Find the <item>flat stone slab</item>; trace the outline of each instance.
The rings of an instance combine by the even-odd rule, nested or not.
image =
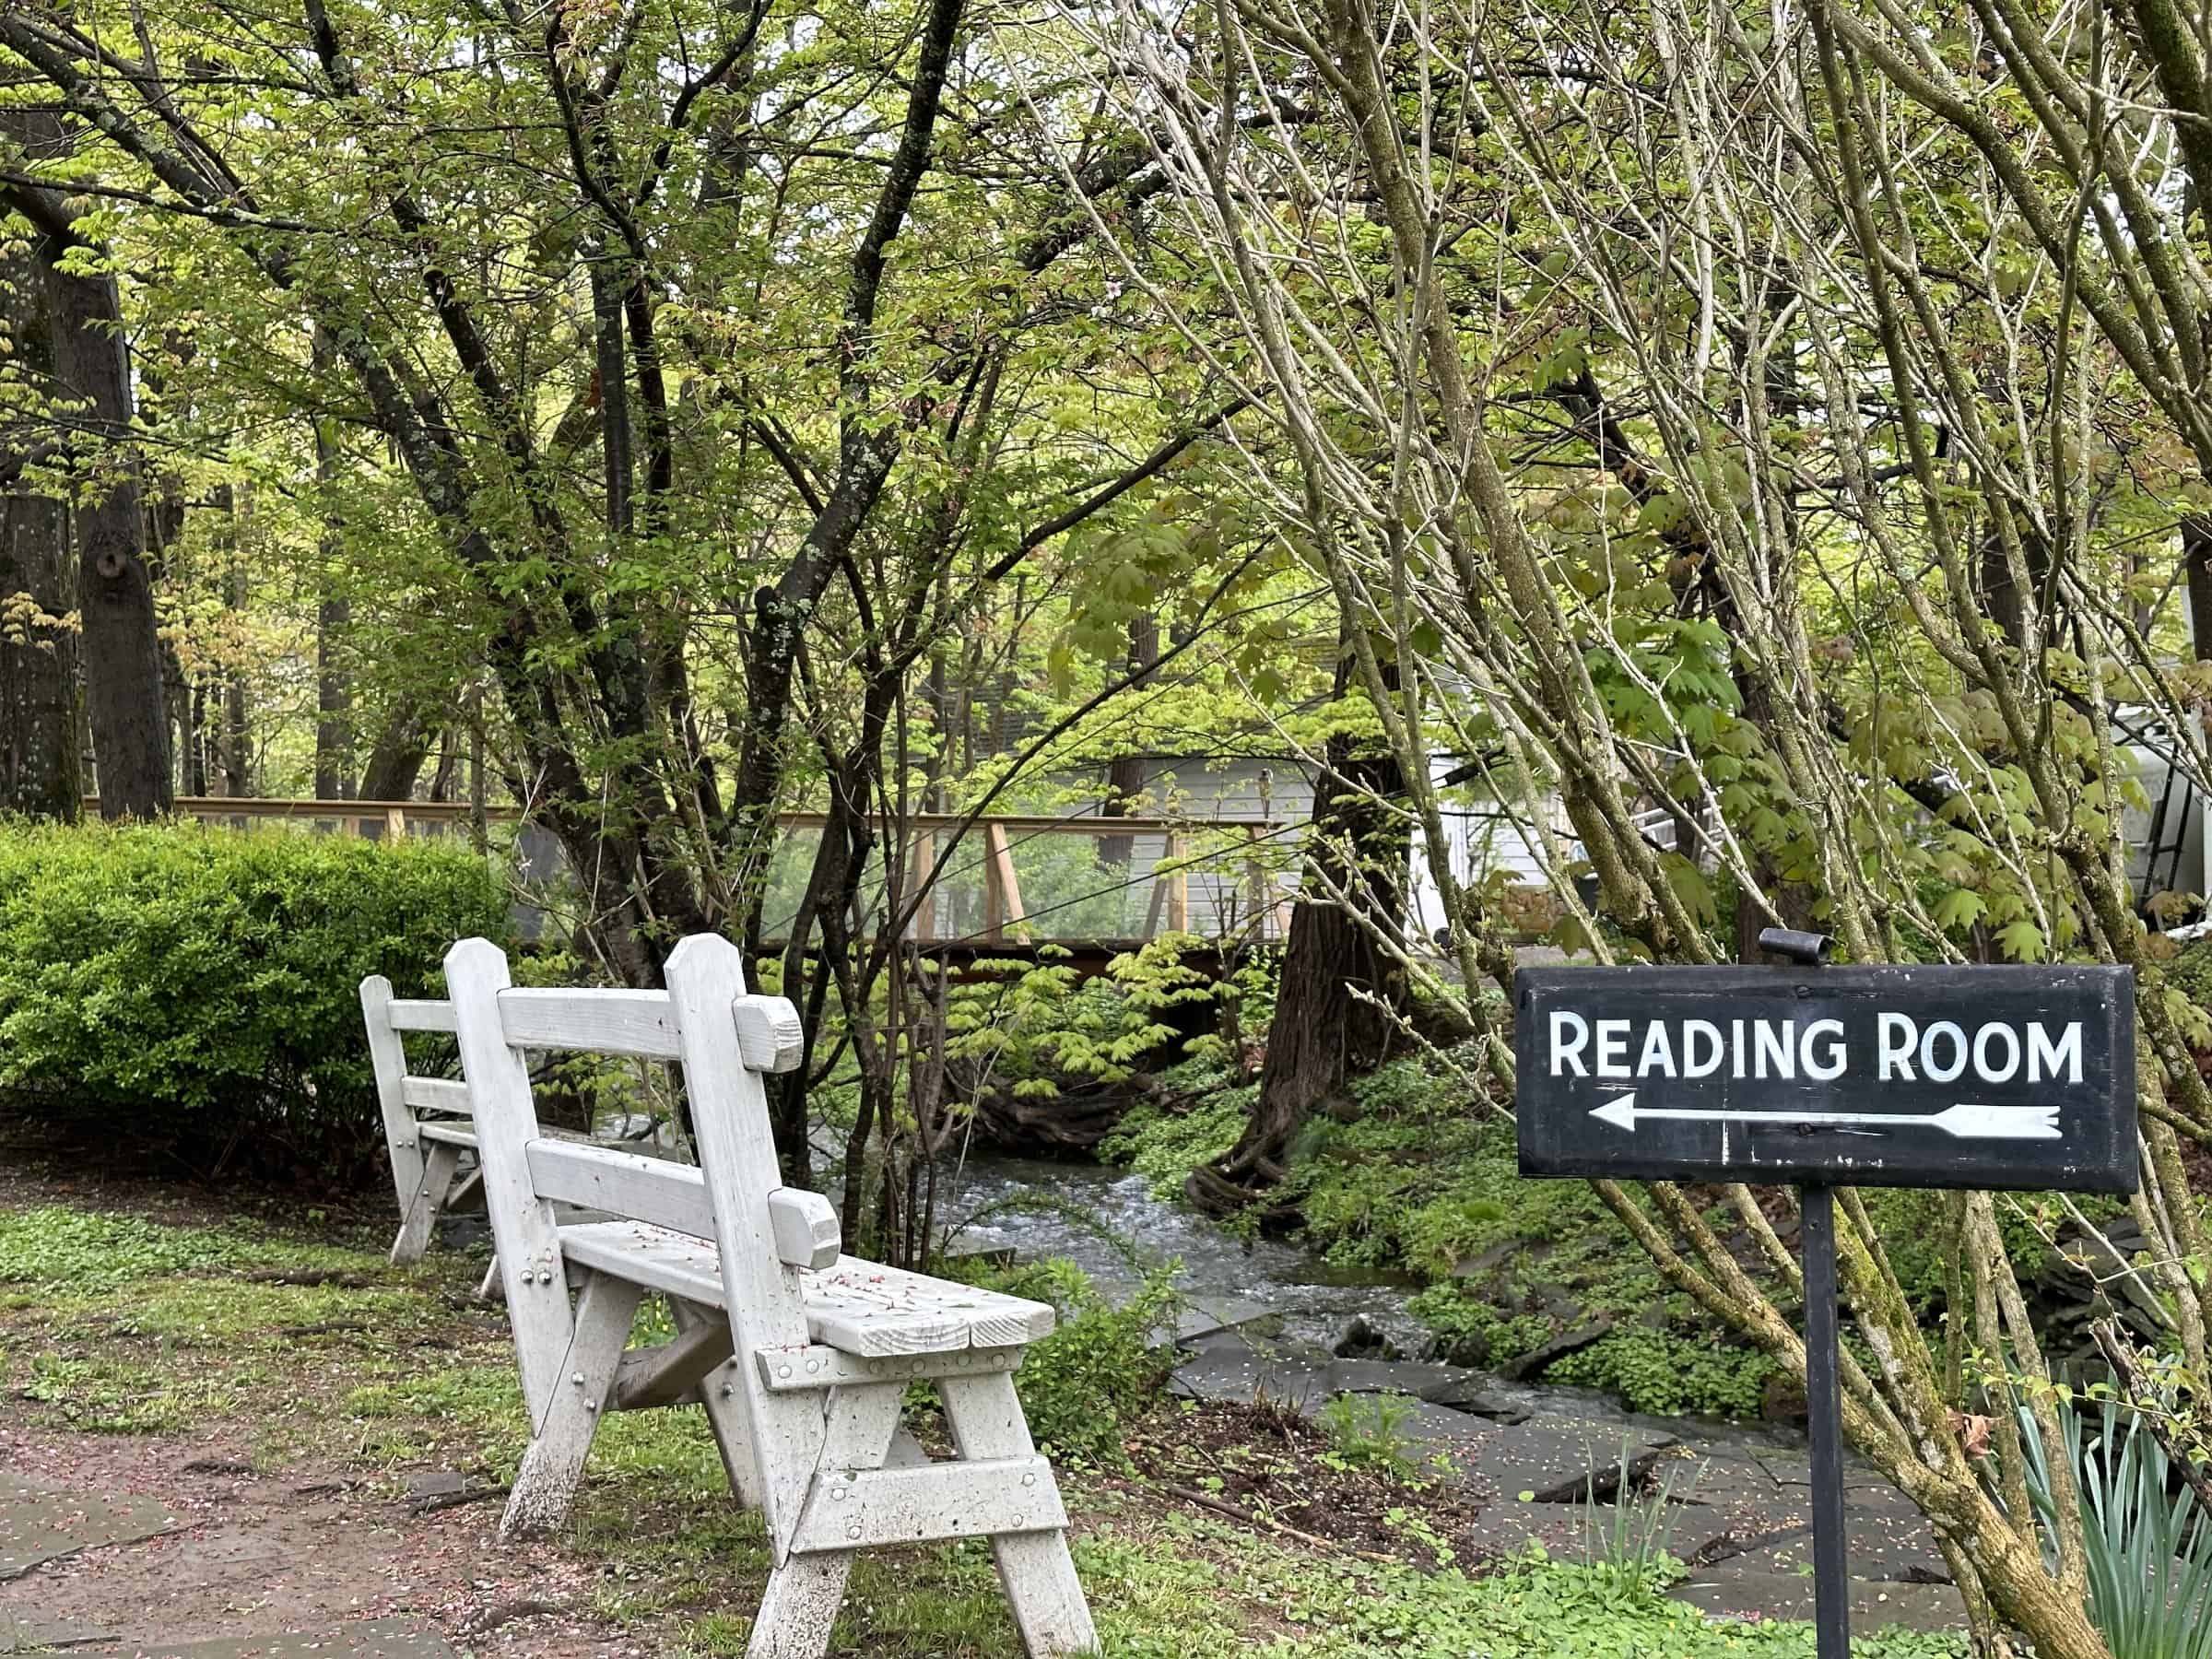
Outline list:
[[[1606,1559],[1622,1518],[1611,1503],[1566,1502],[1524,1502],[1506,1500],[1488,1505],[1473,1524],[1458,1535],[1458,1541],[1481,1559],[1505,1559],[1521,1554],[1539,1544],[1552,1559],[1569,1563]],[[1715,1517],[1693,1506],[1669,1504],[1655,1516],[1652,1502],[1633,1504],[1626,1535],[1630,1540],[1642,1536],[1645,1526],[1656,1529],[1656,1547],[1679,1558],[1693,1555],[1714,1540]]]
[[[0,1583],[18,1577],[39,1565],[94,1547],[142,1540],[183,1524],[167,1507],[153,1499],[88,1493],[53,1488],[6,1470],[0,1470]]]
[[[114,1632],[77,1621],[49,1618],[34,1613],[27,1614],[0,1609],[0,1655],[44,1653],[59,1647],[81,1648],[84,1644],[112,1640]]]
[[[1477,1500],[1497,1502],[1567,1503],[1594,1493],[1602,1500],[1619,1488],[1624,1460],[1630,1485],[1640,1480],[1677,1443],[1671,1437],[1632,1432],[1625,1439],[1617,1426],[1560,1419],[1513,1424],[1491,1423],[1441,1407],[1423,1406],[1419,1419],[1400,1429],[1417,1439],[1436,1426],[1436,1418],[1453,1418],[1471,1428],[1440,1436],[1441,1446],[1461,1469],[1460,1487]]]
[[[1745,1557],[1698,1571],[1667,1594],[1712,1616],[1810,1619],[1814,1610],[1814,1582],[1811,1576],[1755,1566],[1758,1557]],[[1900,1626],[1926,1632],[1965,1628],[1964,1604],[1954,1587],[1853,1578],[1849,1601],[1854,1634],[1865,1635],[1885,1626]]]
[[[1949,1583],[1949,1573],[1924,1517],[1901,1495],[1890,1490],[1847,1490],[1844,1498],[1847,1558],[1854,1578],[1890,1583]],[[1780,1573],[1808,1571],[1813,1559],[1808,1494],[1792,1491],[1779,1502],[1754,1508],[1731,1507],[1731,1533],[1744,1540],[1763,1536],[1765,1541],[1745,1556],[1747,1565]]]
[[[1267,1336],[1280,1331],[1285,1316],[1281,1309],[1259,1303],[1228,1299],[1195,1297],[1186,1300],[1172,1336],[1174,1343],[1186,1344],[1224,1332],[1250,1333]]]
[[[180,1643],[160,1641],[97,1646],[72,1646],[65,1651],[71,1656],[130,1654],[133,1659],[330,1659],[334,1655],[372,1655],[379,1659],[457,1659],[453,1650],[433,1631],[412,1620],[385,1619],[351,1623],[330,1631],[250,1636]]]

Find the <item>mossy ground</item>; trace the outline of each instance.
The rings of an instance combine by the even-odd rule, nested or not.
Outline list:
[[[1303,1221],[1300,1239],[1336,1265],[1412,1277],[1426,1286],[1411,1303],[1452,1358],[1498,1368],[1577,1326],[1609,1321],[1610,1334],[1548,1367],[1547,1381],[1604,1389],[1641,1412],[1752,1418],[1791,1404],[1774,1364],[1670,1287],[1583,1182],[1524,1180],[1518,1172],[1512,1124],[1467,1082],[1479,1072],[1473,1054],[1402,1058],[1360,1079],[1312,1120],[1292,1149],[1290,1179],[1270,1195],[1271,1206],[1294,1206]],[[1187,1111],[1153,1102],[1130,1114],[1100,1150],[1149,1177],[1161,1196],[1177,1196],[1190,1170],[1226,1152],[1241,1130],[1253,1089],[1194,1062],[1169,1074],[1159,1100],[1194,1101]],[[1891,1191],[1867,1194],[1905,1289],[1924,1314],[1935,1316],[1944,1295],[1942,1193]],[[2026,1195],[2001,1214],[2008,1246],[2022,1274],[2033,1275],[2047,1254],[2043,1236],[2063,1218],[2054,1211],[2032,1219],[2040,1201]],[[1737,1241],[1747,1267],[1762,1268],[1738,1216],[1716,1202],[1707,1217],[1721,1238]],[[1771,1215],[1787,1233],[1786,1205],[1777,1201]],[[2109,1214],[2112,1205],[2093,1200],[2086,1213]]]
[[[269,1473],[343,1470],[356,1502],[390,1524],[411,1471],[442,1468],[494,1488],[512,1476],[525,1441],[502,1312],[473,1299],[482,1255],[437,1249],[421,1267],[395,1271],[382,1260],[381,1224],[199,1214],[169,1198],[93,1208],[18,1178],[0,1191],[0,1378],[21,1443],[89,1443],[100,1437],[220,1438],[247,1468]],[[1251,1525],[1181,1498],[1125,1458],[1067,1468],[1069,1510],[1080,1518],[1077,1555],[1110,1654],[1182,1659],[1233,1651],[1309,1659],[1487,1653],[1492,1659],[1699,1659],[1725,1653],[1810,1654],[1804,1626],[1712,1622],[1658,1595],[1655,1574],[1619,1566],[1523,1562],[1476,1571],[1436,1548],[1417,1481],[1391,1499],[1395,1471],[1374,1472],[1373,1524],[1358,1549],[1297,1537],[1245,1489]],[[736,1511],[700,1414],[686,1408],[612,1417],[601,1433],[571,1523],[551,1547],[569,1581],[592,1585],[581,1612],[606,1650],[698,1654],[742,1653],[769,1561],[758,1517]],[[1018,1653],[984,1546],[969,1543],[862,1559],[833,1651],[908,1659],[979,1659]],[[1950,1639],[1899,1636],[1860,1645],[1863,1653],[1905,1659],[1959,1652]],[[1154,1425],[1132,1430],[1134,1445],[1181,1443],[1171,1403]],[[508,1653],[573,1651],[531,1645],[525,1624],[503,1626],[499,1643]],[[1336,1458],[1327,1477],[1344,1478],[1341,1455],[1285,1443],[1266,1456]],[[495,1503],[474,1510],[487,1552]],[[1284,1464],[1270,1477],[1295,1488],[1300,1472]]]

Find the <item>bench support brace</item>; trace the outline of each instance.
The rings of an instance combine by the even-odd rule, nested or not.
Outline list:
[[[423,1173],[406,1207],[403,1221],[390,1253],[390,1260],[395,1266],[414,1264],[425,1254],[436,1219],[448,1204],[458,1166],[460,1148],[451,1145],[432,1144],[423,1158]]]
[[[600,1273],[588,1277],[576,1308],[573,1335],[544,1416],[520,1466],[500,1527],[502,1538],[553,1531],[565,1515],[577,1487],[599,1419],[605,1413],[642,1292],[641,1287]]]

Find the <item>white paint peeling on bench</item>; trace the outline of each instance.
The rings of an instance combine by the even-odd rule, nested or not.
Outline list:
[[[790,1350],[756,1349],[753,1356],[766,1386],[773,1390],[811,1390],[897,1378],[925,1380],[1019,1369],[1025,1351],[1021,1347],[963,1349],[941,1354],[861,1358],[818,1343]]]
[[[788,1265],[806,1269],[827,1268],[838,1262],[841,1247],[841,1231],[835,1210],[823,1194],[800,1189],[782,1188],[769,1195],[771,1228],[779,1260]]]
[[[529,1142],[526,1150],[531,1176],[541,1197],[626,1217],[701,1239],[712,1239],[713,1217],[702,1173],[698,1168],[588,1144],[541,1138]]]
[[[1055,1531],[1066,1525],[1065,1509],[1047,1459],[1036,1457],[886,1469],[826,1477],[816,1485],[793,1547],[798,1552],[920,1543],[964,1536]]]
[[[762,1074],[784,1074],[796,1068],[802,1062],[805,1049],[803,1026],[794,1006],[786,998],[747,994],[736,999],[733,1010],[741,1052],[747,1068]]]
[[[809,1341],[865,1359],[1000,1348],[1049,1335],[1055,1317],[1051,1307],[842,1256],[827,1271],[800,1274],[798,1287]],[[570,1264],[632,1277],[648,1288],[713,1308],[726,1307],[715,1245],[690,1232],[637,1220],[577,1224],[559,1230],[562,1251]]]

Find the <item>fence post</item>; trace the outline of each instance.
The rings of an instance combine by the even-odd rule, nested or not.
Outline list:
[[[1187,931],[1188,922],[1188,900],[1185,871],[1169,868],[1181,854],[1181,838],[1172,830],[1164,833],[1162,853],[1154,865],[1143,939],[1147,943],[1158,935],[1164,917],[1169,931]]]
[[[1187,868],[1178,866],[1170,874],[1167,910],[1167,926],[1170,933],[1188,932],[1190,924]],[[1182,857],[1182,844],[1180,836],[1170,836],[1167,841],[1165,853],[1167,859],[1172,861]]]
[[[1002,938],[1006,925],[1023,923],[1026,913],[1004,823],[987,821],[984,826],[986,936],[994,942]]]
[[[917,942],[925,942],[935,937],[935,894],[927,885],[935,858],[935,835],[933,830],[916,830],[911,860],[909,882],[913,906],[911,937]]]
[[[1247,900],[1250,909],[1250,935],[1255,946],[1265,944],[1273,912],[1267,902],[1268,879],[1260,856],[1262,825],[1246,825],[1247,850],[1246,855]]]

